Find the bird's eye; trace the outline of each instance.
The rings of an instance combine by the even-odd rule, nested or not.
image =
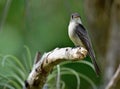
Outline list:
[[[73,16],[72,14],[72,18],[73,20]]]

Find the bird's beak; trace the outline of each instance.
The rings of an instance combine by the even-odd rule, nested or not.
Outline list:
[[[76,16],[73,18],[80,18],[80,16]]]

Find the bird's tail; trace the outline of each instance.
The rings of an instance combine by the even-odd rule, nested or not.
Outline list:
[[[92,51],[88,51],[88,53],[91,59],[95,69],[96,74],[99,76],[101,72],[99,67],[96,61],[96,59],[94,53]]]
[[[93,65],[94,63],[94,67],[97,75],[99,76],[101,72],[99,67],[96,61],[95,57],[93,57],[91,58]]]

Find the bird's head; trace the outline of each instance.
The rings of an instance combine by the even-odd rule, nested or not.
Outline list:
[[[82,24],[80,15],[78,13],[75,13],[71,14],[71,21],[74,21],[78,23]]]

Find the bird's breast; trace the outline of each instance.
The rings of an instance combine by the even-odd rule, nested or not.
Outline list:
[[[70,22],[68,29],[68,33],[70,38],[73,36],[75,36],[75,31],[76,23],[74,22]]]
[[[68,27],[68,34],[73,43],[77,46],[84,46],[81,40],[78,36],[75,31],[76,29],[77,24],[74,22],[70,22],[69,26]]]

